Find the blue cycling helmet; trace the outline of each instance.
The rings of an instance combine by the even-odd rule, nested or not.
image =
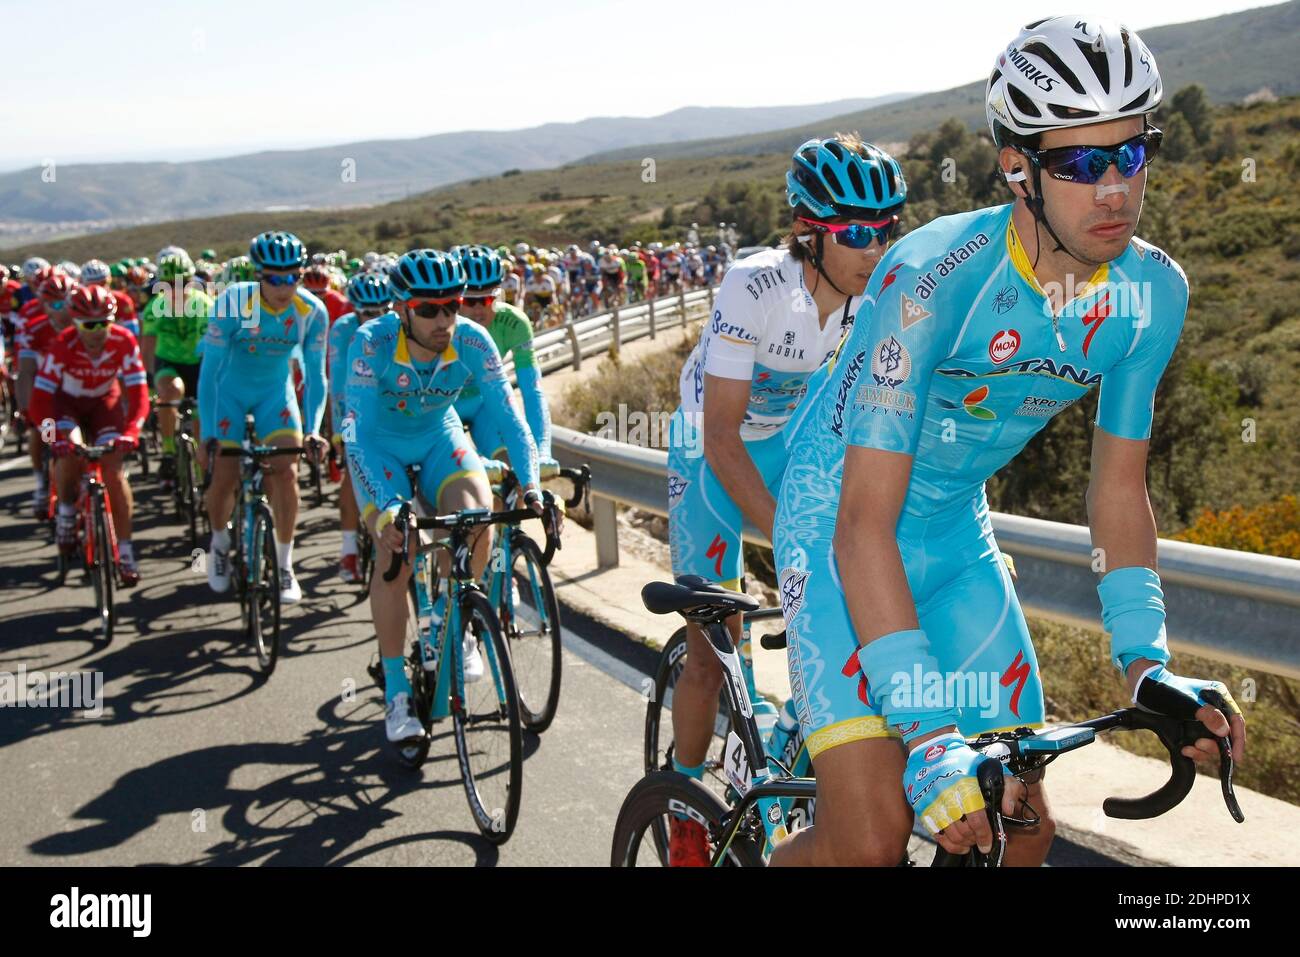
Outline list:
[[[349,280],[346,287],[347,298],[355,308],[388,308],[392,299],[392,293],[387,276],[375,273],[358,273]]]
[[[464,252],[471,247],[467,244],[457,244],[449,248],[448,253],[458,259],[463,259]]]
[[[257,236],[250,242],[249,257],[258,269],[289,270],[303,266],[307,258],[305,247],[297,237],[285,231],[267,231]]]
[[[887,216],[896,214],[906,202],[907,188],[901,168],[892,156],[869,143],[846,142],[838,138],[808,140],[795,151],[786,178],[787,201],[797,214],[817,219]]]
[[[497,251],[485,245],[473,245],[465,247],[461,257],[461,262],[466,274],[467,290],[479,292],[497,287],[502,283],[504,276],[504,269]]]
[[[465,271],[460,262],[447,252],[427,248],[408,251],[389,270],[390,287],[394,298],[403,302],[412,298],[454,298],[463,294],[466,283]]]

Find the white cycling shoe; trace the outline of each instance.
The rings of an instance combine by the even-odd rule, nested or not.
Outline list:
[[[423,727],[413,712],[410,696],[403,691],[389,701],[386,708],[385,729],[387,740],[391,743],[400,743],[421,737],[424,733]]]
[[[280,599],[282,603],[288,604],[300,601],[302,597],[302,592],[299,584],[291,569],[281,567],[280,572],[281,586]]]
[[[229,590],[231,578],[229,555],[228,551],[224,551],[211,547],[208,553],[207,571],[208,583],[214,593],[223,594]]]
[[[463,644],[463,659],[464,679],[467,684],[479,681],[484,676],[484,662],[478,648],[478,644],[472,632],[466,632]]]

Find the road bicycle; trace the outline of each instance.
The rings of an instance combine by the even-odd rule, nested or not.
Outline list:
[[[511,650],[524,727],[539,735],[551,725],[558,707],[562,668],[561,620],[558,601],[548,570],[555,551],[561,547],[560,535],[549,533],[557,524],[550,505],[544,518],[548,532],[545,549],[523,531],[518,521],[501,524],[495,531],[491,556],[481,586],[495,609]],[[573,494],[563,501],[567,508],[576,507],[586,496],[590,482],[590,467],[563,468],[554,463],[544,463],[539,470],[540,479],[564,478],[572,482]],[[513,510],[520,487],[515,473],[502,463],[491,459],[484,464],[496,496]]]
[[[231,577],[240,605],[242,631],[254,645],[260,670],[269,677],[276,665],[280,647],[281,613],[280,601],[281,583],[273,515],[263,483],[271,458],[282,456],[299,456],[305,451],[300,447],[277,447],[257,444],[254,416],[245,416],[244,438],[240,447],[219,449],[220,456],[240,458],[241,476],[234,508],[229,556]],[[209,468],[204,484],[205,492],[213,471]],[[217,445],[215,438],[208,443],[211,450]]]
[[[678,613],[703,625],[711,647],[723,666],[724,684],[733,717],[726,750],[726,771],[737,799],[724,802],[700,782],[669,769],[652,772],[634,786],[622,804],[615,826],[611,852],[612,866],[660,865],[668,862],[659,838],[671,815],[691,818],[706,828],[713,866],[765,866],[773,847],[789,833],[781,800],[815,800],[816,779],[798,776],[765,751],[742,674],[739,658],[723,622],[735,612],[754,612],[759,604],[750,596],[722,589],[697,576],[680,576],[675,584],[651,582],[642,590],[643,605],[654,614]],[[1025,818],[1006,817],[1000,812],[1004,766],[1018,778],[1035,773],[1061,755],[1093,742],[1100,733],[1117,730],[1154,732],[1166,749],[1172,773],[1167,783],[1142,798],[1109,797],[1101,805],[1106,816],[1128,820],[1154,818],[1177,806],[1191,790],[1196,778],[1195,763],[1180,751],[1200,738],[1216,738],[1220,752],[1220,784],[1225,805],[1235,822],[1245,821],[1231,784],[1234,768],[1230,738],[1217,738],[1202,723],[1129,708],[1070,725],[1035,731],[1027,727],[970,738],[969,745],[994,759],[981,765],[978,776],[994,838],[992,851],[954,855],[938,847],[932,866],[965,867],[998,867],[1003,863],[1008,829],[1037,826],[1039,817],[1026,802]]]
[[[788,698],[779,709],[757,695],[748,648],[751,641],[751,627],[756,623],[782,619],[780,607],[766,607],[747,612],[743,616],[743,633],[738,659],[765,753],[799,777],[812,777],[812,769],[801,727],[794,716],[793,703]],[[677,681],[685,667],[688,647],[686,629],[683,625],[672,635],[661,652],[651,684],[648,688],[644,740],[644,768],[647,775],[659,770],[672,770],[675,746],[670,715]],[[729,697],[723,688],[719,693],[715,733],[703,763],[702,783],[723,801],[735,801],[735,789],[727,775],[727,733],[733,723]],[[790,831],[814,823],[815,800],[781,799],[781,811]],[[787,647],[785,630],[760,637],[760,647],[769,650],[783,650]],[[654,835],[656,844],[667,855],[668,828],[656,826]]]
[[[504,844],[513,832],[521,805],[523,756],[521,707],[509,647],[493,605],[471,570],[471,538],[475,529],[540,517],[529,508],[498,511],[478,508],[432,517],[416,516],[410,501],[401,504],[395,521],[404,538],[384,575],[386,582],[395,579],[403,562],[414,562],[408,590],[408,633],[413,641],[408,661],[415,713],[424,728],[421,735],[395,746],[400,761],[410,769],[420,768],[429,754],[432,723],[452,717],[457,757],[470,809],[480,833],[493,844]],[[432,615],[440,583],[430,556],[441,548],[449,561],[448,596],[441,622]],[[473,641],[485,663],[484,679],[467,685],[464,678],[464,645],[467,637]],[[429,542],[419,536],[412,559],[412,536],[422,531],[446,532],[448,537]],[[369,672],[382,689],[382,669],[374,664]],[[548,548],[553,552],[553,524],[547,523]],[[553,508],[554,500],[550,493],[542,493],[546,505]]]
[[[172,490],[172,496],[177,516],[187,528],[189,546],[191,550],[199,547],[200,535],[199,527],[202,523],[204,538],[211,532],[202,498],[205,482],[196,451],[195,421],[197,402],[191,395],[178,400],[159,400],[154,407],[177,409],[178,421],[174,432],[175,446],[175,473]]]
[[[85,573],[92,585],[95,611],[99,622],[100,636],[105,645],[111,642],[116,622],[116,615],[113,603],[114,587],[124,587],[120,570],[118,541],[100,462],[101,457],[114,451],[113,445],[88,447],[77,445],[70,451],[85,462],[76,503],[76,547],[66,552],[60,548],[58,554],[58,584],[63,585],[75,555],[80,552]],[[47,461],[54,456],[47,454]]]

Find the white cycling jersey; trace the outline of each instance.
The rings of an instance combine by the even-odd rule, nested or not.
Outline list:
[[[862,298],[853,297],[821,326],[816,305],[804,283],[802,266],[784,247],[760,252],[735,263],[718,288],[714,311],[684,368],[679,382],[682,411],[699,423],[702,410],[705,373],[723,378],[751,381],[750,399],[739,434],[746,441],[766,438],[779,432],[790,418],[805,393],[808,377],[832,354],[843,336],[851,329]]]

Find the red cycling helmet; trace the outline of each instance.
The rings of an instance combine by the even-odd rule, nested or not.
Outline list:
[[[149,272],[140,266],[131,266],[126,272],[124,277],[128,286],[139,288],[147,286],[150,282]]]
[[[37,290],[40,298],[50,300],[66,299],[75,287],[74,281],[66,274],[57,270],[52,270],[40,283]]]
[[[93,320],[98,319],[112,319],[116,314],[117,302],[111,291],[103,286],[80,286],[74,289],[69,297],[69,309],[71,316],[75,319]]]
[[[317,264],[307,267],[303,272],[302,285],[312,292],[323,292],[331,288],[331,276],[329,271],[325,266]]]

